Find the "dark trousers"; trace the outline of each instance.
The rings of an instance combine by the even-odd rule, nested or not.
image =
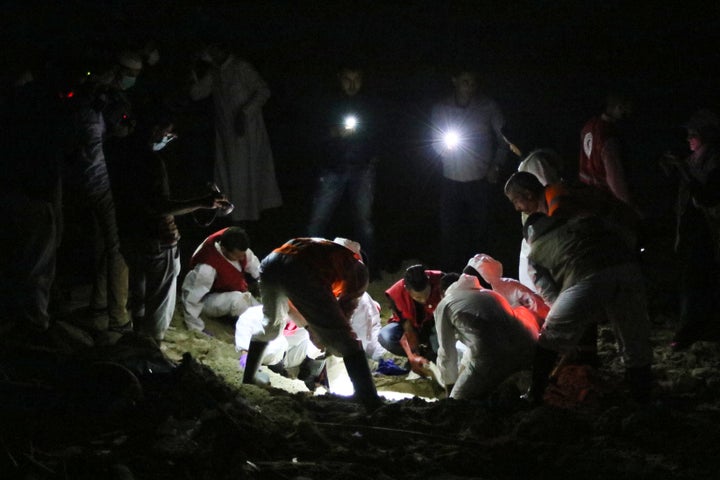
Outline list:
[[[490,185],[485,179],[468,182],[459,182],[443,178],[440,209],[441,245],[441,269],[446,272],[460,272],[474,254],[486,251],[489,241],[488,223],[489,213]]]

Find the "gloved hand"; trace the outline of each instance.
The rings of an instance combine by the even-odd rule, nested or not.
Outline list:
[[[240,357],[238,362],[240,369],[244,370],[246,366],[248,353],[247,351],[243,351]]]
[[[430,372],[428,368],[429,362],[425,357],[418,355],[412,355],[408,357],[408,359],[412,371],[419,375],[426,377],[430,376]]]

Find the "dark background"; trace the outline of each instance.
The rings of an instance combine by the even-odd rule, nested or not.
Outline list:
[[[255,66],[268,83],[273,94],[264,111],[285,206],[265,213],[260,221],[247,225],[260,256],[290,237],[304,234],[316,172],[317,153],[307,126],[317,98],[333,86],[336,66],[349,58],[360,60],[367,68],[365,91],[381,100],[387,121],[382,158],[378,173],[375,221],[383,268],[394,271],[404,259],[416,258],[431,265],[438,260],[437,210],[438,166],[427,143],[429,114],[432,103],[451,89],[450,68],[459,62],[472,64],[481,72],[482,89],[499,102],[507,118],[507,136],[526,153],[538,147],[555,148],[565,161],[567,177],[575,176],[581,124],[601,110],[605,92],[612,87],[629,91],[635,98],[635,116],[624,126],[627,168],[631,185],[648,215],[647,230],[659,257],[669,255],[667,238],[672,229],[671,207],[675,192],[674,180],[662,175],[656,161],[664,150],[686,151],[682,123],[700,106],[718,110],[720,96],[714,71],[720,55],[718,2],[530,1],[495,2],[487,1],[437,2],[433,1],[333,2],[256,1],[252,2],[92,1],[73,0],[62,2],[3,2],[2,33],[6,58],[30,46],[44,58],[69,58],[102,44],[121,44],[152,37],[160,43],[161,64],[181,73],[200,41],[223,39]],[[175,193],[205,182],[212,158],[211,102],[188,106],[195,120],[185,133],[186,153],[170,166]],[[504,262],[506,274],[515,276],[520,235],[519,219],[498,188],[493,211],[496,226],[494,246],[489,253]],[[181,227],[184,235],[183,254],[189,256],[199,239],[222,224],[220,220],[205,229],[184,218]],[[338,217],[335,234],[348,235],[347,225]],[[510,157],[505,175],[513,171],[520,159]]]

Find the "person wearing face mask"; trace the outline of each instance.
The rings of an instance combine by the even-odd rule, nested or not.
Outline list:
[[[117,60],[118,67],[117,76],[117,86],[121,91],[126,91],[132,88],[135,84],[143,68],[142,58],[139,54],[129,51],[123,51],[118,55]]]
[[[130,131],[129,125],[121,125],[129,105],[118,87],[118,65],[109,53],[88,62],[88,74],[83,84],[78,86],[76,95],[72,96],[72,124],[77,136],[77,147],[67,163],[66,182],[70,190],[76,189],[82,202],[88,209],[92,217],[95,269],[92,290],[87,315],[78,315],[78,324],[93,331],[127,330],[130,325],[126,308],[128,293],[127,265],[121,253],[116,216],[116,210],[108,172],[107,154],[108,140],[115,135],[121,135]]]
[[[215,43],[208,46],[201,54],[201,60],[209,67],[200,78],[193,69],[189,95],[194,100],[201,100],[212,95],[214,106],[214,122],[216,135],[215,150],[214,181],[236,207],[232,212],[230,218],[232,222],[253,221],[259,220],[262,211],[280,206],[282,201],[275,175],[274,161],[261,109],[271,95],[267,84],[249,63],[235,56],[225,43]]]
[[[164,157],[167,141],[173,134],[173,123],[171,118],[163,114],[140,121],[136,130],[125,140],[126,146],[121,154],[113,158],[109,166],[117,210],[117,216],[122,251],[129,267],[132,321],[135,332],[161,342],[173,316],[176,299],[176,280],[180,270],[178,243],[180,236],[174,217],[192,212],[199,209],[214,209],[223,207],[226,202],[222,195],[212,192],[198,198],[178,199],[171,195]]]
[[[380,344],[387,350],[395,355],[407,357],[412,371],[423,376],[429,376],[428,363],[435,360],[438,346],[433,314],[436,307],[441,297],[441,289],[440,284],[443,273],[439,271],[426,269],[427,268],[420,264],[409,267],[402,278],[385,291],[393,313],[387,325],[381,329],[378,338]]]
[[[666,167],[670,164],[676,169],[679,186],[676,207],[677,215],[675,249],[680,259],[681,268],[679,326],[670,345],[673,350],[685,350],[698,340],[720,340],[720,328],[714,303],[720,291],[720,121],[715,113],[705,108],[694,113],[685,125],[690,153],[684,160],[675,157],[665,159]]]

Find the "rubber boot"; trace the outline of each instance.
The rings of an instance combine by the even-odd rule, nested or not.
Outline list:
[[[323,369],[325,368],[326,360],[324,356],[319,358],[313,359],[306,356],[299,368],[298,375],[298,379],[302,380],[310,391],[315,391],[318,378],[321,374]]]
[[[363,404],[368,412],[372,412],[384,404],[378,395],[364,352],[361,350],[352,354],[343,357],[346,369],[354,388],[355,393],[354,398]]]
[[[251,341],[249,345],[247,359],[243,375],[243,384],[255,384],[255,377],[258,371],[263,354],[269,342],[255,341]]]
[[[627,367],[625,373],[625,379],[629,385],[631,394],[638,403],[646,404],[650,402],[653,379],[650,365],[639,367]]]
[[[531,384],[529,389],[521,398],[534,405],[542,404],[545,391],[549,381],[549,377],[555,365],[558,356],[557,352],[546,349],[537,344],[533,360]]]

